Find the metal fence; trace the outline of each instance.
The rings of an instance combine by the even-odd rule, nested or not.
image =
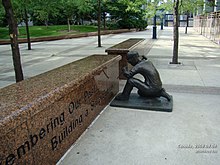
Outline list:
[[[206,16],[195,16],[194,19],[194,27],[196,31],[213,41],[217,43],[218,44],[220,44],[220,11],[216,12],[210,13]]]

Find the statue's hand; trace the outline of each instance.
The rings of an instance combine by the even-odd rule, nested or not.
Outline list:
[[[125,71],[123,74],[126,78],[130,78],[130,72],[129,71]]]
[[[128,71],[128,67],[123,67],[125,68],[122,68],[123,75],[127,78],[128,78],[132,77],[130,75],[130,71]]]
[[[127,70],[128,72],[128,67],[127,66],[122,68],[122,72],[125,73]]]

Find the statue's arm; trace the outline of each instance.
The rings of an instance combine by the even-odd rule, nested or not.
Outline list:
[[[127,78],[131,78],[136,74],[138,73],[138,68],[134,67],[129,71],[127,67],[125,67],[121,70],[123,71],[123,75]]]

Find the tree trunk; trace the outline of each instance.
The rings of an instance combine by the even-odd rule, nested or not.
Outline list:
[[[45,20],[45,25],[47,29],[48,27],[48,20]]]
[[[81,25],[84,25],[84,17],[82,15],[81,21]]]
[[[9,32],[11,43],[12,52],[14,68],[15,72],[16,82],[22,81],[24,79],[23,77],[23,73],[21,63],[19,47],[18,40],[17,27],[17,23],[14,17],[14,15],[12,7],[11,0],[2,0],[2,3],[5,9],[6,15],[7,20],[9,25]]]
[[[98,47],[101,47],[101,2],[100,1],[102,0],[98,0]]]
[[[178,10],[179,4],[179,0],[174,0],[174,11],[173,18],[174,16],[173,29],[173,37],[174,41],[173,48],[173,56],[171,64],[179,64],[178,59],[178,54],[179,38],[179,14]]]
[[[26,7],[25,5],[25,11],[24,9],[25,15],[25,22],[26,28],[27,38],[28,46],[28,50],[31,50],[31,45],[30,36],[28,22],[28,17]]]
[[[186,35],[188,30],[187,29],[187,24],[185,27],[185,33]]]
[[[44,22],[47,29],[48,27],[49,23],[48,25],[49,19],[47,14],[47,18],[45,18]]]
[[[71,19],[67,18],[68,27],[68,31],[69,33],[71,29],[70,24],[70,20]]]

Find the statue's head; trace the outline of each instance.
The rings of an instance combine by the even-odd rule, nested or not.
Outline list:
[[[139,56],[138,52],[134,51],[131,51],[127,53],[127,59],[128,63],[129,63],[133,66],[135,66],[140,60],[139,61]]]

